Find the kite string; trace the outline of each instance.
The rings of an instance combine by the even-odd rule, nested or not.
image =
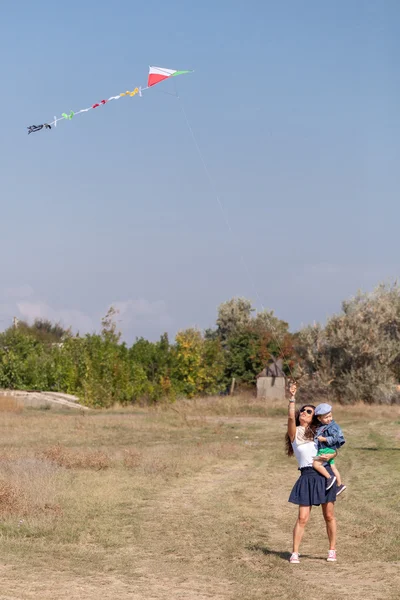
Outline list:
[[[234,236],[234,232],[225,210],[214,181],[209,170],[191,125],[179,94],[177,92],[176,96],[187,126],[207,177],[211,188],[214,193],[226,225],[232,236]],[[259,303],[263,311],[265,312],[265,308],[260,295],[256,286],[250,269],[242,253],[239,252],[240,259],[245,269],[249,281],[253,289]],[[273,331],[274,340],[277,345],[279,352],[285,357],[284,353],[277,337],[275,336]],[[293,381],[295,378],[288,361],[288,368]],[[275,329],[271,321],[271,323],[272,329]]]
[[[53,125],[56,126],[57,122],[68,119],[70,117],[66,116],[62,116],[58,118],[54,117],[54,120],[51,122],[47,124],[51,126]],[[88,112],[94,108],[95,107],[91,106],[89,108],[78,110],[80,111],[74,112],[73,113],[74,117],[80,114]],[[106,104],[110,102],[110,101],[120,99],[121,97],[125,95],[124,93],[123,95],[119,94],[121,95],[111,97],[106,101],[103,103]],[[137,88],[139,91],[139,95],[141,95],[143,91],[145,91],[149,89],[149,86]]]
[[[197,151],[211,187],[214,193],[226,225],[232,235],[234,235],[234,231],[226,214],[223,204],[221,200],[202,153],[187,116],[186,112],[179,96],[177,96],[186,123]],[[262,309],[265,310],[259,294],[252,278],[251,273],[242,254],[240,252],[240,258],[246,270],[250,283],[252,286]]]

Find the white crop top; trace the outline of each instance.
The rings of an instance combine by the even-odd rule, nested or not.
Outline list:
[[[305,432],[305,428],[302,426],[297,426],[295,438],[292,444],[293,451],[298,463],[299,468],[312,467],[313,460],[317,453],[317,444],[312,440],[307,440],[304,436]]]

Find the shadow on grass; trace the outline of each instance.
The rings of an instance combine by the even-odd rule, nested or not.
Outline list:
[[[283,560],[288,561],[291,555],[291,552],[285,551],[280,551],[271,549],[262,544],[250,544],[245,548],[248,550],[258,552],[258,551],[262,552],[265,556],[277,556]],[[301,558],[305,558],[313,560],[323,560],[327,557],[310,556],[312,555],[304,554],[300,553]]]
[[[387,452],[396,451],[400,451],[400,447],[396,447],[392,448],[388,447],[383,448],[375,447],[355,447],[352,449],[364,451]]]

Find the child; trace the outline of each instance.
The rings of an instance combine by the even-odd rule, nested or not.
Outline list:
[[[324,403],[317,406],[315,410],[315,415],[321,424],[316,431],[315,438],[318,443],[318,452],[313,462],[313,467],[327,479],[326,490],[330,489],[337,480],[337,495],[341,494],[346,488],[342,483],[340,474],[335,465],[333,458],[329,459],[329,455],[334,454],[345,442],[342,431],[338,424],[333,420],[332,413],[332,407],[328,404]],[[329,463],[335,476],[331,476],[318,457],[326,457],[325,463]]]

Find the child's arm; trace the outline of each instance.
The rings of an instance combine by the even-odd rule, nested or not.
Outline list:
[[[322,440],[320,441],[323,441],[330,447],[334,446],[339,440],[339,436],[336,434],[332,434],[334,435],[329,435]]]
[[[330,430],[329,428],[327,429],[328,435],[324,437],[320,436],[322,439],[318,438],[320,442],[321,441],[324,442],[330,447],[331,447],[335,446],[341,442],[341,446],[344,442],[344,437],[341,429],[336,423],[334,427]]]

